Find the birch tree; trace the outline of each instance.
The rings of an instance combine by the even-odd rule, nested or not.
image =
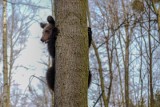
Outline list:
[[[10,107],[10,94],[9,90],[8,75],[8,69],[7,58],[8,60],[7,53],[7,0],[3,0],[3,43],[2,41],[3,45],[3,100],[2,104],[3,102],[2,106],[5,107]]]

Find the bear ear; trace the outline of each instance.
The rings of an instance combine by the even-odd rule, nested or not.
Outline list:
[[[45,23],[40,23],[41,28],[43,28],[48,24]]]
[[[55,22],[52,16],[48,16],[47,19],[47,21],[51,24],[55,26]]]

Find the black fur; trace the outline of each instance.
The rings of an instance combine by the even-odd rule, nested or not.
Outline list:
[[[52,67],[49,68],[46,73],[46,77],[47,83],[49,88],[54,91],[55,77],[55,64],[52,64]]]
[[[51,54],[52,59],[55,59],[55,45],[58,33],[58,29],[55,27],[52,31],[52,35],[54,36],[51,36],[49,41],[48,44],[48,49],[50,56]]]
[[[53,18],[51,17],[53,16],[48,16],[47,19],[48,23],[40,23],[41,28],[43,28],[43,35],[41,39],[42,42],[46,42],[48,46],[48,50],[50,55],[51,55],[53,61],[52,62],[52,67],[49,68],[46,73],[46,77],[47,83],[49,88],[54,91],[55,77],[56,72],[55,71],[55,49],[56,51],[55,47],[56,39],[58,34],[58,30],[55,26],[55,22]],[[92,39],[92,32],[90,27],[88,27],[88,33],[89,47],[90,47]],[[88,88],[91,82],[91,73],[89,69],[88,85]],[[47,35],[47,33],[47,32],[51,32],[49,31],[48,30],[50,29],[45,28],[47,25],[52,28],[51,33],[48,33],[48,34],[52,34],[51,35]],[[46,35],[49,36],[48,39],[49,40],[43,40],[43,38],[45,35],[46,32]]]
[[[89,44],[89,48],[91,46],[92,38],[92,31],[90,27],[88,27],[88,36]]]

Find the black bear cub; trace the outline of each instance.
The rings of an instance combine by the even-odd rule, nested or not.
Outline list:
[[[47,43],[48,47],[49,54],[51,55],[52,59],[52,66],[47,70],[46,77],[47,83],[49,88],[54,91],[55,77],[55,72],[56,74],[55,67],[55,46],[56,40],[58,33],[58,29],[59,28],[55,27],[55,22],[52,16],[48,16],[47,19],[48,23],[40,23],[41,28],[43,29],[41,41]],[[92,39],[92,33],[91,28],[88,28],[88,33],[89,47],[90,47]],[[91,74],[89,70],[88,84],[88,88],[89,87],[91,80]]]

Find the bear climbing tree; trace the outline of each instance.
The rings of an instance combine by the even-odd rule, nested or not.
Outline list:
[[[48,16],[47,19],[48,23],[40,23],[40,25],[43,30],[42,34],[41,41],[47,44],[48,48],[48,51],[50,55],[52,58],[52,66],[48,69],[46,73],[46,77],[47,83],[49,88],[54,91],[55,79],[55,73],[56,75],[55,66],[55,47],[57,36],[59,31],[57,27],[55,26],[55,22],[52,16]],[[90,47],[92,39],[92,32],[90,27],[88,27],[88,43],[89,47]],[[88,85],[88,87],[89,87],[91,80],[91,74],[89,69]]]

